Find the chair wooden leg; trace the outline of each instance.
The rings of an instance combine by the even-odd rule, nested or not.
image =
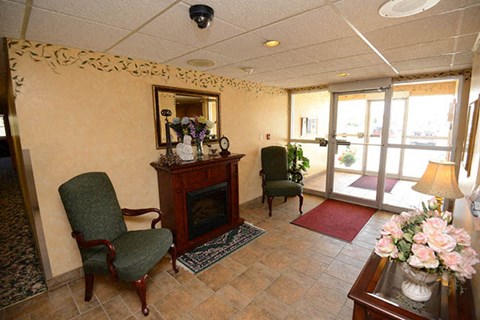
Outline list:
[[[177,256],[175,244],[172,243],[171,247],[169,248],[169,252],[171,256],[172,260],[172,267],[175,273],[178,273],[179,271],[179,269],[176,264]]]
[[[284,202],[287,202],[287,197],[285,195],[284,200]]]
[[[300,214],[304,213],[302,211],[303,200],[304,200],[303,194],[301,194],[297,197],[299,197],[299,208]]]
[[[265,193],[266,192],[262,191],[262,204],[264,204],[265,198]]]
[[[85,301],[90,301],[92,297],[93,293],[94,275],[92,274],[85,274]]]
[[[135,281],[133,281],[134,286],[135,286],[142,305],[141,309],[144,316],[146,316],[149,314],[149,310],[147,306],[146,299],[146,281],[147,275],[146,273],[143,277]]]
[[[272,215],[272,205],[273,197],[268,197],[268,201],[269,213],[269,217],[273,216]]]

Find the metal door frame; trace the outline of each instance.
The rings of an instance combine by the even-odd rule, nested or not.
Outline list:
[[[331,99],[330,112],[328,153],[326,185],[326,197],[330,199],[335,199],[359,204],[380,209],[382,208],[383,201],[386,160],[386,147],[388,136],[390,120],[390,112],[392,92],[391,87],[383,88],[342,92],[336,92],[332,93],[333,98]],[[337,193],[333,191],[334,182],[336,149],[337,147],[336,136],[338,113],[338,97],[341,95],[371,93],[374,92],[384,92],[384,107],[382,131],[382,136],[381,140],[379,166],[377,179],[378,180],[375,200],[361,198],[349,195]]]

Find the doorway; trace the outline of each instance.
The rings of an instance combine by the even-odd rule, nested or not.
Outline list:
[[[459,98],[460,79],[447,79],[442,80],[402,83],[395,84],[389,88],[331,94],[327,91],[291,94],[291,143],[301,143],[305,155],[310,159],[311,167],[305,177],[304,192],[328,198],[332,198],[396,212],[415,207],[433,197],[413,191],[410,187],[415,184],[424,172],[429,160],[453,160],[457,132],[458,114],[457,109]],[[313,130],[308,126],[309,122],[317,125]]]

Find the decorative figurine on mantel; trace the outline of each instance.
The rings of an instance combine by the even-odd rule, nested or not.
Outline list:
[[[192,146],[191,145],[192,139],[190,135],[184,135],[183,140],[183,142],[179,142],[176,147],[176,151],[178,155],[182,160],[186,161],[190,161],[194,159]]]
[[[168,157],[172,157],[173,155],[171,139],[170,130],[170,124],[168,120],[168,116],[171,116],[172,114],[171,110],[167,109],[162,109],[161,111],[161,115],[165,117],[165,129],[167,146],[166,151],[166,156]]]
[[[165,130],[167,143],[166,154],[164,155],[161,154],[156,162],[158,164],[161,166],[165,166],[167,167],[180,164],[181,160],[178,155],[173,153],[172,148],[171,138],[170,131],[170,124],[168,120],[168,116],[171,116],[172,114],[171,110],[167,109],[162,109],[161,111],[161,115],[166,117],[165,118]]]

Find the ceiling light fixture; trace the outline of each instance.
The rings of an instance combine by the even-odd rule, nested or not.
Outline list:
[[[431,8],[440,2],[440,0],[390,0],[385,3],[379,8],[379,14],[386,18],[395,18],[406,17],[414,15],[422,12],[427,10]]]
[[[269,48],[276,47],[280,45],[280,41],[276,40],[268,40],[264,42],[264,46],[269,47]]]
[[[252,67],[241,67],[243,68],[239,68],[245,73],[248,74],[252,74],[254,72],[254,68]]]
[[[198,67],[211,67],[215,66],[216,63],[213,61],[205,59],[192,59],[187,61],[187,64],[191,66]]]
[[[197,25],[200,29],[204,29],[208,27],[214,16],[214,10],[210,6],[198,4],[199,5],[192,5],[189,9],[190,18],[197,23]]]

